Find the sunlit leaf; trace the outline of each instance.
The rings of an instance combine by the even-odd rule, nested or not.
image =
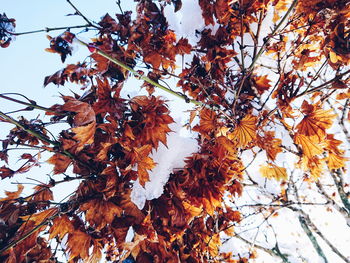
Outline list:
[[[268,165],[262,166],[261,166],[260,170],[259,170],[262,176],[268,179],[273,179],[278,181],[283,180],[287,180],[288,176],[287,173],[286,168],[280,167],[271,163],[268,163]]]

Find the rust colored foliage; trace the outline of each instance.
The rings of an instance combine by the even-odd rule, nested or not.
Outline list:
[[[277,158],[289,149],[285,144],[290,143],[300,168],[312,180],[317,181],[324,172],[345,169],[346,159],[340,140],[330,130],[337,117],[325,101],[335,92],[340,100],[350,100],[349,80],[344,73],[344,67],[350,64],[349,20],[350,6],[348,1],[287,1],[277,0],[252,1],[198,0],[206,28],[196,32],[199,41],[194,44],[184,37],[180,37],[170,28],[164,13],[165,5],[172,4],[174,12],[181,10],[182,0],[162,1],[138,0],[134,16],[131,11],[107,14],[98,22],[85,26],[98,30],[91,43],[85,43],[92,53],[85,62],[68,65],[44,79],[44,86],[75,84],[80,88],[66,95],[60,94],[60,101],[47,109],[30,100],[25,110],[43,109],[48,122],[39,119],[11,118],[1,113],[0,121],[15,125],[2,142],[0,179],[12,178],[40,165],[42,152],[48,152],[50,156],[46,161],[53,167],[48,183],[38,183],[31,195],[23,197],[23,185],[18,185],[18,191],[8,192],[0,201],[0,261],[8,263],[17,262],[57,262],[55,244],[63,246],[69,262],[149,262],[248,262],[254,255],[241,258],[239,250],[224,254],[220,249],[224,237],[235,237],[234,227],[244,218],[234,201],[243,194],[246,167],[243,152],[264,153],[267,160],[256,175],[285,184],[291,172]],[[153,156],[162,145],[167,146],[167,136],[172,132],[170,125],[175,122],[166,103],[172,98],[156,97],[156,89],[171,75],[177,75],[176,87],[167,90],[188,102],[195,102],[188,126],[197,136],[199,150],[187,157],[184,166],[172,171],[161,195],[140,208],[131,201],[131,194],[136,180],[144,187],[150,180],[150,173],[157,165]],[[72,43],[80,37],[66,30],[54,38],[49,36],[49,47],[46,51],[59,54],[63,63],[72,52]],[[290,7],[291,2],[295,4],[286,18],[284,26],[261,39],[259,29],[269,9],[273,10],[275,27]],[[131,73],[142,79],[149,95],[123,97],[122,92]],[[4,14],[0,16],[0,47],[7,47],[12,40],[15,22]],[[59,184],[67,184],[75,179],[80,185],[61,203],[55,203],[52,189]],[[24,153],[20,158],[21,166],[13,169],[7,152],[14,147],[27,147],[38,150],[37,154]],[[257,62],[261,55],[270,56],[276,63],[276,68],[268,66],[270,73],[258,71],[264,65]],[[334,79],[316,82],[324,65],[336,72]],[[50,133],[51,124],[65,123],[57,134]],[[306,73],[307,69],[321,65],[320,73]],[[243,41],[243,36],[251,36],[253,48]],[[125,242],[129,228],[134,231],[133,239]],[[181,66],[177,64],[177,60],[187,55],[189,59]],[[289,140],[279,134],[277,129],[283,129]],[[287,43],[291,34],[299,35]]]

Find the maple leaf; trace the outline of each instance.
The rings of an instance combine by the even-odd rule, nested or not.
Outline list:
[[[88,81],[88,77],[93,71],[90,69],[86,68],[86,64],[84,63],[78,63],[76,64],[70,64],[68,65],[64,68],[58,71],[51,75],[45,77],[44,82],[44,87],[45,87],[50,83],[52,83],[56,85],[64,85],[66,81],[68,81],[82,84],[86,84]]]
[[[55,238],[57,235],[60,240],[66,235],[74,231],[74,227],[72,223],[69,219],[67,215],[64,214],[60,216],[55,218],[53,221],[52,225],[49,230],[49,239]]]
[[[195,126],[192,130],[197,131],[203,134],[204,134],[204,136],[210,132],[215,131],[216,127],[217,127],[216,118],[216,113],[213,111],[205,108],[201,110],[199,115],[200,117],[200,124]]]
[[[224,214],[224,216],[230,220],[230,221],[235,222],[240,222],[242,218],[241,213],[239,211],[235,211],[230,208],[225,209],[227,210]]]
[[[272,160],[273,161],[275,160],[278,153],[282,152],[281,143],[282,145],[282,140],[277,138],[275,138],[275,132],[271,131],[264,131],[264,133],[261,137],[258,133],[257,140],[257,144],[260,148],[265,150],[268,158]]]
[[[209,236],[205,236],[204,241],[207,245],[208,243],[208,250],[210,254],[212,257],[216,257],[217,256],[219,252],[219,248],[221,245],[221,241],[219,233],[216,233],[216,234]]]
[[[94,141],[94,137],[96,130],[96,123],[94,122],[91,123],[85,126],[81,126],[70,129],[76,134],[72,137],[79,142],[76,150],[78,152],[82,150],[83,149],[85,145],[92,144]]]
[[[59,153],[55,153],[54,155],[47,160],[48,163],[54,165],[54,174],[59,174],[64,173],[72,161],[71,160],[68,156]]]
[[[87,202],[83,203],[80,207],[80,210],[85,212],[85,216],[87,221],[92,225],[96,227],[97,230],[101,230],[103,228],[108,224],[111,224],[115,216],[121,217],[122,209],[113,203],[109,201],[99,200],[101,199],[92,199]]]
[[[345,162],[348,161],[348,158],[346,158],[337,154],[331,153],[329,153],[327,158],[327,162],[329,169],[338,169],[342,168],[346,166]]]
[[[125,100],[120,97],[120,93],[123,85],[116,85],[113,87],[111,87],[107,79],[101,80],[98,77],[97,82],[98,86],[97,93],[97,101],[93,105],[94,114],[98,115],[99,113],[103,116],[108,113],[112,116],[118,119],[122,118],[124,110],[126,109],[125,104]]]
[[[153,160],[153,159],[148,156],[152,150],[152,146],[148,144],[149,145],[145,145],[138,148],[134,148],[135,158],[136,156],[137,169],[140,183],[143,187],[148,180],[149,182],[149,175],[147,170],[152,170],[156,165],[156,164]]]
[[[64,97],[65,103],[62,107],[62,110],[65,111],[75,112],[76,114],[74,117],[73,122],[74,126],[83,126],[96,121],[95,113],[91,106],[88,103],[80,101],[74,98],[70,97]]]
[[[18,184],[17,187],[17,191],[13,192],[7,191],[5,191],[5,193],[7,196],[7,197],[0,199],[1,202],[4,201],[16,199],[19,197],[22,192],[24,188],[25,187],[21,184]]]
[[[304,156],[303,156],[300,161],[301,167],[304,171],[310,171],[311,175],[313,179],[318,180],[318,179],[325,170],[324,168],[325,166],[325,158],[320,158],[317,156],[310,157]]]
[[[177,43],[176,45],[177,53],[181,55],[185,54],[189,54],[191,52],[192,46],[189,44],[188,39],[184,38],[181,38]]]
[[[125,194],[124,194],[120,203],[120,207],[122,207],[124,211],[125,215],[126,215],[130,216],[134,218],[136,224],[138,224],[140,223],[144,220],[145,216],[143,212],[139,209],[138,208],[131,200],[130,193],[131,195],[131,189]]]
[[[254,76],[252,79],[254,85],[260,95],[262,94],[266,91],[271,87],[270,82],[272,82],[268,79],[268,75],[263,75],[265,76]]]
[[[32,196],[31,200],[36,201],[40,201],[37,203],[37,207],[40,209],[46,208],[49,204],[49,202],[46,203],[45,201],[53,200],[53,193],[50,189],[48,185],[38,185],[34,187],[34,189],[35,191],[33,196]]]
[[[13,176],[13,175],[17,172],[5,166],[1,166],[3,167],[0,167],[0,175],[2,179],[9,178]]]
[[[283,180],[287,180],[288,178],[287,171],[286,173],[286,168],[280,167],[271,163],[268,163],[268,165],[262,166],[261,166],[260,170],[259,170],[262,176],[268,179],[273,179],[278,181]]]
[[[58,211],[58,208],[50,208],[48,209],[31,215],[23,216],[20,218],[25,221],[32,221],[36,224],[34,225],[38,225],[42,223],[47,219],[56,215]]]
[[[67,245],[68,251],[70,255],[69,259],[70,261],[77,257],[79,257],[85,260],[89,258],[89,247],[90,249],[92,239],[91,236],[84,232],[80,230],[75,230],[75,231],[69,234],[68,237]]]
[[[102,254],[103,245],[95,239],[93,239],[93,249],[92,253],[87,262],[88,263],[97,263],[101,262]]]
[[[251,142],[256,139],[257,133],[257,126],[256,128],[257,122],[257,117],[249,114],[250,115],[247,115],[237,124],[235,129],[234,130],[231,134],[228,134],[228,138],[232,140],[236,140],[238,144],[239,147],[245,147]]]
[[[243,188],[242,184],[237,181],[238,180],[233,180],[232,184],[228,186],[228,191],[233,195],[241,196],[243,192]]]
[[[166,106],[161,98],[152,96],[137,96],[132,99],[131,105],[133,112],[133,116],[132,121],[127,123],[131,126],[129,127],[134,127],[131,134],[127,129],[128,137],[134,135],[139,143],[139,145],[152,144],[156,149],[161,141],[166,146],[166,137],[167,133],[171,131],[169,124],[174,122],[173,118],[169,114],[169,110]],[[142,122],[142,126],[138,125]]]
[[[296,127],[299,133],[308,136],[312,136],[316,135],[319,141],[323,140],[326,134],[325,130],[331,127],[333,123],[333,119],[334,119],[336,115],[331,113],[333,110],[324,110],[317,105],[313,105],[309,104],[305,99],[302,105],[301,110],[304,115],[304,117],[300,123]]]
[[[325,143],[324,142],[320,143],[317,141],[319,140],[318,136],[307,136],[303,134],[296,134],[294,138],[295,143],[300,145],[302,149],[305,156],[309,158],[323,153],[324,152],[323,148],[325,145]]]
[[[186,201],[182,201],[182,204],[187,213],[189,213],[192,218],[193,218],[200,215],[202,213],[203,209],[202,205],[201,205],[198,207],[194,205],[193,206],[190,202]]]

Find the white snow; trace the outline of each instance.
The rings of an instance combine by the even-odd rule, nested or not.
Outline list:
[[[170,127],[173,131],[167,136],[167,147],[162,144],[158,147],[157,151],[153,152],[150,157],[158,164],[153,170],[149,172],[150,177],[150,181],[145,184],[145,189],[141,186],[138,179],[134,184],[130,199],[137,205],[139,209],[143,208],[146,200],[151,200],[159,197],[163,192],[163,188],[168,180],[169,176],[173,171],[175,169],[183,168],[185,164],[184,159],[198,150],[198,143],[194,138],[182,136],[180,132],[182,128],[180,119],[176,119],[175,123],[170,125]]]

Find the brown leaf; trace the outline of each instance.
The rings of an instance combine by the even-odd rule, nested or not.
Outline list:
[[[18,184],[17,187],[17,191],[13,192],[5,191],[5,193],[7,196],[7,197],[0,199],[0,201],[4,201],[9,200],[16,199],[21,196],[20,195],[22,192],[24,188],[25,187],[21,184]]]
[[[80,101],[71,97],[68,97],[68,101],[62,106],[62,110],[66,111],[75,112],[76,114],[74,117],[73,122],[74,126],[83,126],[91,123],[96,121],[95,113],[91,106],[88,103]]]
[[[34,195],[32,199],[32,200],[37,201],[46,201],[53,200],[53,193],[47,185],[38,185],[34,187],[35,193],[34,191]]]
[[[85,145],[92,144],[94,141],[94,137],[96,129],[96,123],[94,122],[91,123],[85,126],[81,126],[73,128],[72,127],[72,131],[76,134],[73,137],[73,139],[77,140],[79,142],[76,150],[77,152],[81,151],[84,147]]]
[[[55,153],[47,162],[54,165],[54,174],[59,174],[64,173],[70,164],[71,163],[71,159],[67,156],[59,153]]]
[[[181,55],[186,54],[190,54],[191,50],[192,50],[192,46],[189,44],[188,39],[184,38],[181,38],[177,43],[176,45],[177,53]]]
[[[69,219],[68,216],[63,214],[59,217],[55,218],[53,221],[53,223],[49,230],[50,236],[49,234],[49,239],[55,238],[57,235],[60,240],[68,233],[68,234],[73,232],[74,231],[74,227],[72,223]]]
[[[296,127],[299,133],[308,136],[317,136],[321,142],[325,137],[326,133],[326,129],[330,128],[336,115],[332,113],[332,110],[323,110],[320,106],[316,105],[311,105],[305,100],[302,105],[302,112],[304,115],[304,117],[300,123]]]
[[[51,208],[46,210],[30,215],[20,217],[25,221],[31,221],[35,222],[35,225],[38,225],[42,223],[47,219],[50,217],[54,216],[58,212],[58,208]]]
[[[256,138],[257,134],[257,117],[252,115],[247,115],[238,123],[235,129],[232,133],[228,135],[228,138],[232,140],[237,140],[239,148],[240,147],[245,147]]]
[[[69,259],[70,261],[77,257],[77,258],[81,257],[84,261],[85,260],[89,258],[89,247],[90,249],[92,239],[91,236],[84,232],[80,230],[75,230],[75,231],[69,234],[67,244],[68,251],[70,255]]]
[[[0,169],[0,175],[2,179],[9,178],[13,176],[13,175],[17,172],[5,166],[2,166]]]
[[[111,224],[113,220],[116,216],[120,217],[122,212],[122,209],[113,203],[112,202],[96,199],[94,199],[84,203],[80,206],[80,210],[85,212],[85,216],[87,221],[92,225],[96,227],[97,230],[101,230],[103,228],[108,224]]]

